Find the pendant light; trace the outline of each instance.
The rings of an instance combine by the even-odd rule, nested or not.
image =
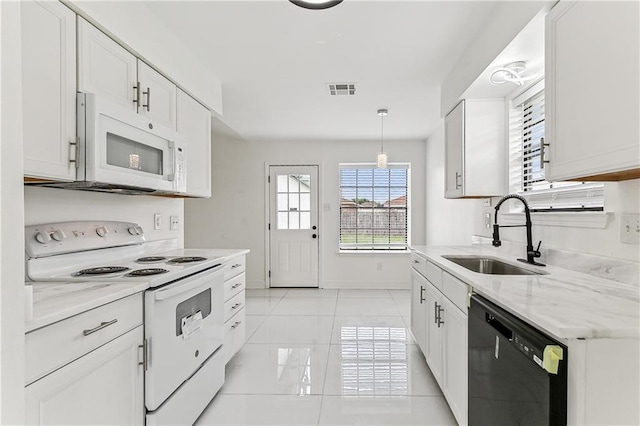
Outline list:
[[[343,0],[334,0],[330,1],[320,0],[290,0],[290,2],[300,7],[307,9],[318,10],[327,9],[335,6],[341,3]]]
[[[388,115],[388,109],[378,109],[377,113],[381,118],[381,147],[380,151],[377,155],[377,168],[387,168],[387,155],[384,151],[384,128],[383,126],[384,116]]]

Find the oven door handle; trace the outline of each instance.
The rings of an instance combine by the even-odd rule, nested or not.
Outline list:
[[[207,273],[197,278],[186,281],[182,284],[174,284],[167,287],[163,289],[155,291],[155,300],[159,301],[168,299],[202,286],[212,278],[208,275],[213,272],[221,271],[223,268],[218,267],[206,271]]]

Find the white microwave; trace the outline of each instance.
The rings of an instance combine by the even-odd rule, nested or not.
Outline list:
[[[47,184],[47,186],[133,194],[164,193],[170,194],[186,192],[186,184],[187,174],[184,136],[143,116],[119,106],[91,93],[77,93],[77,170],[75,182]]]

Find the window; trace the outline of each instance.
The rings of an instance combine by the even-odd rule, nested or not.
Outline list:
[[[409,208],[409,200],[410,164],[391,164],[385,169],[376,168],[374,164],[340,164],[340,225],[339,246],[340,250],[406,250],[408,246]]]
[[[602,183],[574,182],[549,182],[545,180],[545,164],[549,162],[545,149],[545,109],[544,80],[531,87],[513,100],[510,115],[509,133],[510,141],[510,190],[524,196],[532,211],[602,211],[604,204],[604,188]]]

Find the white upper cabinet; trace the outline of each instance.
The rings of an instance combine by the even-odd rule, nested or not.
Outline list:
[[[140,88],[139,95],[139,112],[158,123],[175,130],[176,128],[176,85],[145,63],[138,59],[138,84]]]
[[[76,169],[74,164],[75,156],[76,117],[75,113],[76,65],[76,47],[75,14],[61,3],[46,1],[25,1],[20,3],[21,7],[23,102],[24,175],[29,178],[70,181],[75,179]]]
[[[546,141],[549,145],[549,162],[546,180],[622,180],[640,178],[640,102],[639,98],[640,30],[640,2],[573,1],[558,3],[546,16],[545,76],[546,84]]]
[[[176,129],[176,85],[161,74],[135,56],[84,19],[79,17],[78,70],[78,90],[82,92],[94,93],[150,118],[155,122],[174,130]]]
[[[208,109],[178,88],[177,93],[177,131],[185,136],[186,142],[187,174],[187,188],[186,195],[201,197],[211,197],[211,114]]]
[[[445,118],[445,198],[479,197],[500,196],[505,194],[506,188],[506,179],[504,153],[505,147],[505,105],[503,99],[482,99],[470,100],[466,99],[460,102]]]
[[[84,19],[78,16],[78,91],[83,92],[93,93],[109,99],[110,101],[132,110],[137,111],[137,58],[128,51]]]

